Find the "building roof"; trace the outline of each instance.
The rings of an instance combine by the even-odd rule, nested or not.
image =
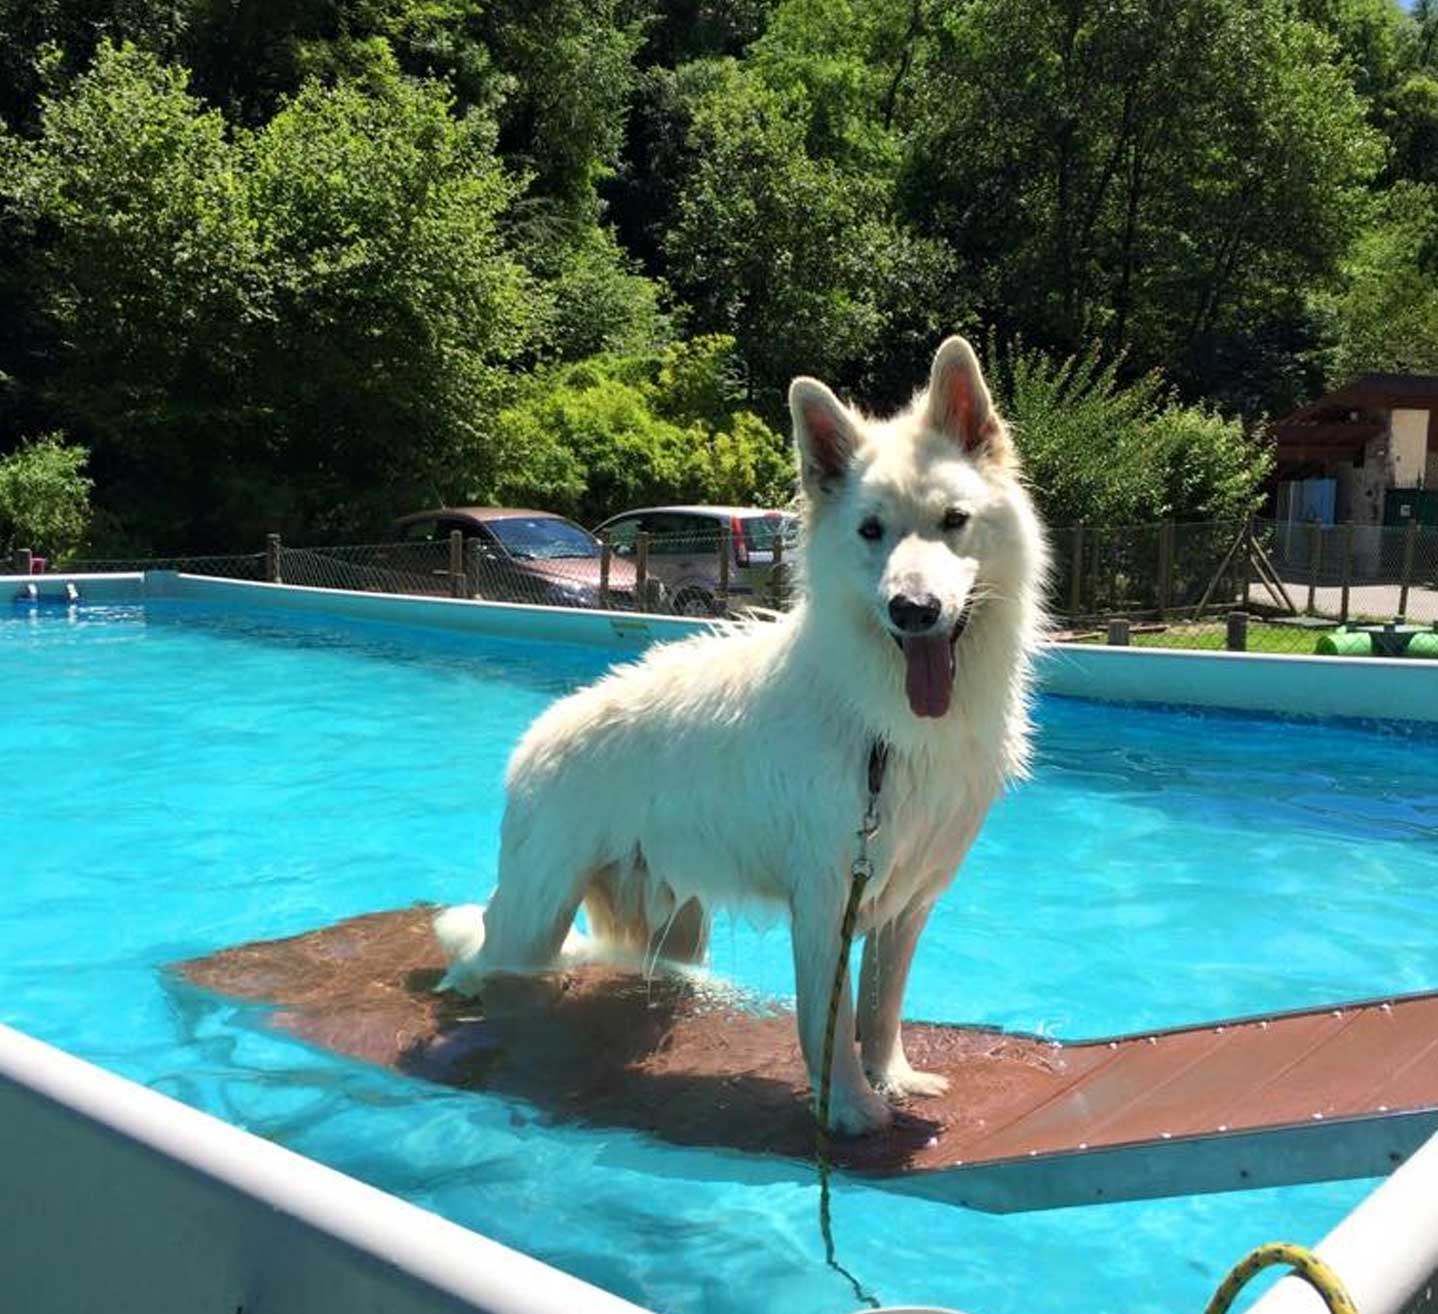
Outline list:
[[[1276,457],[1279,467],[1359,456],[1368,440],[1385,432],[1386,423],[1372,413],[1400,409],[1438,410],[1438,374],[1365,373],[1274,422],[1277,445]]]

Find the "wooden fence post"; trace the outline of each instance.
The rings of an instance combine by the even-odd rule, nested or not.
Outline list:
[[[481,578],[481,542],[477,536],[468,540],[465,546],[466,596],[473,599],[481,596],[480,582]]]
[[[782,610],[784,598],[784,555],[782,530],[773,539],[771,575],[771,584],[772,604],[775,610]]]
[[[1070,598],[1070,623],[1075,624],[1081,612],[1082,584],[1082,569],[1084,545],[1084,526],[1080,523],[1072,527]]]
[[[646,531],[639,531],[636,537],[635,560],[635,586],[634,593],[636,610],[648,610],[648,561],[650,542],[650,534]]]
[[[600,556],[600,568],[598,598],[598,608],[606,610],[611,608],[610,589],[611,563],[613,550],[608,531],[604,530],[599,535],[601,549]]]
[[[1352,557],[1354,526],[1349,520],[1343,526],[1341,570],[1341,596],[1340,621],[1346,623],[1349,617]]]
[[[1111,646],[1130,646],[1130,622],[1127,618],[1115,617],[1108,620],[1107,633],[1107,643]]]
[[[464,572],[464,537],[462,531],[455,529],[449,533],[449,571],[451,596],[455,598],[463,598],[465,581]]]
[[[33,573],[33,555],[30,548],[14,548],[12,555],[12,572],[17,575],[29,575]]]
[[[1243,611],[1248,612],[1250,605],[1250,587],[1253,570],[1253,527],[1254,517],[1250,514],[1245,520],[1243,532],[1243,545],[1241,553],[1242,585],[1242,597]]]
[[[1172,592],[1172,576],[1175,553],[1175,525],[1173,521],[1164,521],[1160,527],[1158,578],[1158,619],[1163,620],[1171,604]]]
[[[717,596],[718,611],[722,615],[727,615],[728,611],[730,584],[730,564],[733,546],[732,528],[726,523],[720,527],[718,545]]]
[[[1247,651],[1248,614],[1243,611],[1232,611],[1227,614],[1225,645],[1227,650],[1239,652]]]
[[[1316,615],[1316,591],[1320,575],[1324,536],[1321,524],[1317,520],[1310,522],[1310,542],[1309,546],[1310,564],[1310,575],[1306,611],[1308,615]]]
[[[1403,555],[1403,560],[1399,603],[1397,615],[1401,618],[1406,618],[1409,592],[1414,564],[1418,525],[1417,515],[1413,515],[1410,519],[1406,528]]]
[[[281,540],[279,533],[271,533],[266,535],[265,566],[265,578],[269,583],[281,583],[280,566]]]

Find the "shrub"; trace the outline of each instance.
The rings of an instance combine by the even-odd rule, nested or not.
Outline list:
[[[89,495],[94,482],[83,473],[89,455],[82,447],[64,444],[63,436],[55,432],[25,443],[0,461],[0,540],[8,551],[24,547],[57,560],[75,552],[85,540],[91,517]]]

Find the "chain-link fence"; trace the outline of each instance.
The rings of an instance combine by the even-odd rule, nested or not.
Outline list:
[[[1202,649],[1387,656],[1438,656],[1438,529],[1411,522],[1403,527],[1302,524],[1257,520],[1239,523],[1171,524],[1092,532],[1078,526],[1053,532],[1058,575],[1053,609],[1066,636],[1080,641]]]
[[[1080,642],[1297,653],[1331,652],[1438,657],[1438,566],[1438,527],[1323,526],[1255,520],[1110,527],[1069,526],[1050,530],[1054,562],[1049,604],[1059,636]],[[263,552],[220,556],[68,562],[66,572],[170,569],[225,578],[265,580],[321,588],[696,616],[771,615],[790,606],[797,594],[794,538],[776,534],[759,549],[716,521],[713,531],[666,535],[637,534],[622,542],[571,535],[508,546],[455,531],[442,538],[363,545],[291,547],[270,535]]]
[[[142,558],[79,559],[66,561],[62,569],[68,574],[96,573],[101,574],[142,572],[149,570],[167,570],[223,578],[258,581],[265,579],[265,557],[263,553]]]
[[[727,529],[708,534],[639,535],[630,543],[615,546],[602,540],[576,545],[572,538],[548,542],[537,540],[517,551],[456,532],[444,540],[340,547],[290,548],[271,541],[272,579],[307,586],[477,599],[512,603],[720,617],[757,609],[787,607],[793,592],[783,543],[759,554],[736,542]]]

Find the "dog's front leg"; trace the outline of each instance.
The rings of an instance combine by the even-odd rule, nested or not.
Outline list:
[[[832,884],[820,890],[797,894],[792,901],[792,939],[795,965],[797,1018],[800,1040],[817,1106],[829,1005],[838,955],[843,905]],[[888,1127],[892,1121],[892,1111],[866,1080],[856,1052],[852,991],[846,970],[836,1015],[830,1094],[830,1130],[856,1136]]]
[[[866,939],[861,968],[859,1000],[859,1028],[863,1067],[877,1089],[888,1095],[939,1095],[948,1089],[948,1080],[941,1075],[913,1070],[904,1052],[901,1033],[901,1019],[903,998],[916,943],[929,916],[931,905],[914,904],[892,921],[873,929]]]

